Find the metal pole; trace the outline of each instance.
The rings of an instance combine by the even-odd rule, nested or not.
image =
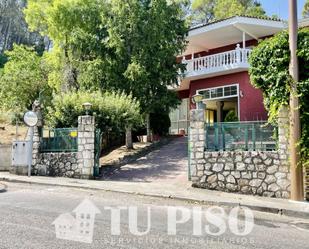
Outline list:
[[[34,127],[30,127],[29,130],[30,128],[30,142],[29,140],[30,145],[28,146],[30,146],[28,158],[28,177],[32,176],[31,175],[32,158],[33,154],[33,141],[34,131]]]
[[[299,101],[297,91],[297,83],[299,78],[298,73],[298,64],[296,52],[297,50],[297,1],[295,0],[289,0],[289,40],[290,52],[291,58],[289,71],[293,81],[291,84],[290,105],[290,161],[291,165],[290,169],[291,175],[291,199],[297,201],[304,201],[303,181],[302,172],[302,167],[300,163],[300,149],[298,145],[300,138],[300,124]]]

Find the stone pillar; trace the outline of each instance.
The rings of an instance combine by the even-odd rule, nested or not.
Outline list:
[[[199,179],[204,173],[204,169],[205,161],[204,157],[205,143],[205,111],[201,109],[194,109],[190,111],[190,134],[189,138],[190,158],[190,173],[193,186],[198,183]]]
[[[37,166],[40,155],[40,139],[39,128],[36,126],[32,128],[33,130],[33,137],[32,154],[32,171],[31,169],[32,174],[36,175],[38,172],[38,168]],[[45,175],[46,173],[46,168],[45,170]],[[31,130],[31,128],[28,129]],[[42,174],[44,174],[43,172]]]
[[[86,115],[88,116],[79,116],[78,119],[78,166],[80,173],[80,178],[85,179],[92,179],[93,177],[94,160],[95,154],[95,118],[94,116],[90,116]]]
[[[282,106],[279,111],[278,118],[278,148],[279,160],[278,162],[279,166],[278,171],[275,175],[277,178],[276,184],[278,184],[284,192],[282,193],[282,197],[285,198],[289,198],[290,196],[290,185],[291,185],[289,161],[289,108],[286,106]],[[274,160],[274,163],[276,163],[276,160]]]
[[[290,165],[289,164],[289,157],[288,159],[289,153],[289,110],[287,106],[282,106],[279,111],[278,118],[278,149],[280,157],[280,159],[282,163],[286,162],[286,166]]]

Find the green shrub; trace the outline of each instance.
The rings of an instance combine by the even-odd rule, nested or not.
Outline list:
[[[85,111],[82,106],[82,103],[89,102],[93,105],[89,114],[96,115],[96,119],[97,127],[101,129],[104,132],[123,132],[126,125],[130,125],[134,127],[138,125],[143,121],[140,112],[140,107],[139,102],[130,95],[129,96],[123,93],[107,92],[103,93],[99,91],[93,92],[87,92],[80,91],[54,96],[54,102],[52,106],[48,108],[47,121],[47,125],[54,127],[77,127],[78,123],[78,116],[85,115]]]
[[[254,48],[250,56],[250,69],[249,71],[252,84],[263,91],[264,101],[266,107],[269,113],[269,121],[276,125],[278,115],[278,111],[282,105],[288,105],[291,91],[290,85],[293,81],[289,73],[290,54],[289,50],[288,31],[284,31],[271,38],[262,41],[258,46]],[[300,106],[301,129],[301,140],[300,142],[302,155],[301,156],[302,162],[309,166],[309,100],[309,28],[305,28],[298,31],[298,43],[297,54],[299,65],[299,80],[297,85],[298,89]]]
[[[224,120],[224,122],[235,122],[239,121],[238,116],[237,116],[235,111],[234,110],[230,110],[226,116]]]

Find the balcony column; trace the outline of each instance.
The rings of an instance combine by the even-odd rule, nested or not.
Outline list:
[[[236,62],[239,63],[241,62],[241,51],[240,44],[237,44],[236,49]]]
[[[217,108],[217,122],[220,123],[218,122],[223,122],[223,113],[224,101],[218,101],[216,102]]]
[[[244,31],[242,34],[243,37],[242,38],[243,43],[242,46],[244,50],[246,47],[246,34]]]

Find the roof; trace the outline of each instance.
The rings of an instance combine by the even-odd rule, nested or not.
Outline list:
[[[190,29],[190,31],[196,29],[203,27],[212,25],[216,23],[222,22],[227,20],[239,17],[249,18],[253,19],[266,20],[270,21],[283,22],[283,20],[278,18],[266,17],[257,17],[246,15],[236,15],[227,18],[221,19],[206,23],[202,23],[195,25],[193,25]]]
[[[55,225],[59,224],[60,225],[72,225],[70,226],[74,225],[76,221],[74,217],[69,213],[64,213],[66,214],[62,214],[56,218],[56,220],[51,224]]]
[[[186,55],[203,51],[207,51],[216,48],[222,47],[233,44],[242,43],[244,39],[245,41],[254,40],[258,40],[265,37],[271,36],[285,29],[286,27],[286,23],[280,19],[263,17],[241,16],[234,16],[232,17],[205,24],[201,24],[190,29],[187,36],[188,46],[182,55]]]
[[[98,214],[102,212],[94,205],[94,203],[87,199],[85,199],[72,211],[75,213],[83,213],[94,214]]]

